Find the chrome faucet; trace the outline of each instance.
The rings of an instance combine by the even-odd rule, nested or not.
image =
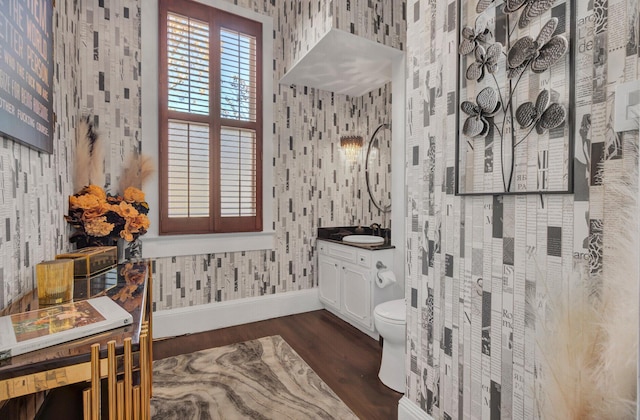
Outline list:
[[[370,227],[372,230],[372,234],[375,236],[380,236],[381,231],[380,230],[380,224],[376,223],[372,223],[370,226]]]

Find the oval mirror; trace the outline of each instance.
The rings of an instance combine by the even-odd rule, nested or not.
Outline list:
[[[386,213],[391,211],[391,129],[390,124],[382,124],[376,128],[369,141],[365,159],[365,176],[367,189],[370,197],[374,204],[381,212]]]

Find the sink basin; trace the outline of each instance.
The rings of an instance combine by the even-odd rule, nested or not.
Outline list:
[[[349,235],[342,238],[343,243],[344,242],[357,244],[378,245],[384,243],[384,238],[382,237],[370,235]]]

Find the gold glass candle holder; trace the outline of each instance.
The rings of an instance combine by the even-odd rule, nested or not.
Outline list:
[[[74,271],[74,260],[70,259],[55,259],[57,260],[44,261],[36,265],[36,273],[39,305],[42,306],[54,305],[69,302],[73,299]]]

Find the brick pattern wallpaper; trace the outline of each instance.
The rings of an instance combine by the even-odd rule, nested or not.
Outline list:
[[[351,28],[351,22],[357,22],[364,32],[373,34],[374,29],[363,29],[375,24],[391,28],[388,35],[378,34],[373,39],[388,42],[394,46],[400,46],[398,39],[404,36],[403,3],[394,1],[398,5],[393,13],[380,6],[380,2],[300,2],[238,1],[238,5],[274,17],[275,43],[274,105],[276,110],[274,133],[274,229],[276,233],[276,246],[274,250],[157,259],[155,263],[154,309],[160,310],[311,288],[316,286],[315,261],[315,237],[318,226],[368,225],[374,222],[389,224],[389,215],[384,215],[371,205],[362,206],[363,198],[368,203],[362,159],[357,165],[347,165],[339,146],[340,135],[360,134],[367,140],[380,123],[388,122],[391,112],[391,86],[383,86],[359,98],[353,98],[303,86],[282,86],[277,83],[289,64],[294,62],[336,23],[331,19],[336,9],[348,6],[359,11],[350,10],[340,29]],[[381,12],[396,20],[390,21],[383,19]],[[366,21],[357,19],[366,15]]]
[[[366,194],[362,164],[347,167],[339,147],[339,135],[360,134],[367,140],[379,123],[388,122],[392,100],[390,86],[383,86],[360,98],[352,98],[302,86],[281,86],[277,83],[289,63],[306,50],[333,25],[339,29],[358,30],[375,40],[399,47],[404,36],[404,9],[403,2],[360,2],[336,3],[332,2],[292,1],[280,2],[251,0],[232,3],[274,17],[274,87],[275,120],[274,129],[274,192],[275,202],[273,226],[276,233],[276,248],[272,250],[158,259],[154,262],[154,310],[167,309],[310,288],[315,286],[315,233],[318,226],[356,224],[385,223],[384,216],[371,206],[357,205]],[[131,152],[140,149],[140,79],[145,74],[140,62],[140,26],[141,3],[135,0],[96,0],[80,3],[80,44],[88,47],[80,50],[79,65],[80,114],[93,116],[98,131],[110,143],[105,159],[108,188],[116,185],[123,163]],[[333,19],[337,12],[342,17],[340,24]],[[349,10],[342,13],[339,9],[348,6]]]
[[[406,2],[400,0],[384,1],[378,0],[308,1],[265,1],[264,13],[278,18],[279,26],[278,30],[284,46],[281,50],[280,77],[306,53],[332,28],[338,29],[402,50],[406,39]],[[242,6],[252,1],[239,1]],[[274,6],[270,8],[266,6],[267,2]],[[253,6],[253,10],[260,12],[257,8]]]
[[[407,232],[407,347],[406,370],[408,387],[406,396],[435,419],[538,419],[536,400],[540,376],[544,375],[534,341],[545,321],[545,305],[538,307],[537,302],[545,302],[549,296],[566,289],[569,277],[584,270],[597,278],[606,270],[607,257],[621,250],[607,250],[607,231],[616,224],[615,203],[607,202],[607,188],[600,163],[607,160],[606,170],[614,177],[637,163],[628,151],[638,146],[638,132],[615,133],[611,124],[615,87],[621,82],[638,79],[638,3],[634,1],[576,1],[577,7],[576,91],[579,99],[570,108],[576,114],[575,195],[455,197],[451,182],[455,161],[455,116],[450,105],[456,91],[455,73],[457,56],[455,17],[458,1],[410,0],[407,5],[407,116],[406,147],[408,201]],[[612,14],[616,16],[616,31],[611,30]]]
[[[245,0],[232,3],[274,17],[275,73],[274,179],[276,248],[268,251],[158,259],[154,266],[155,286],[154,309],[165,309],[314,287],[315,233],[318,226],[389,222],[374,207],[357,205],[366,194],[362,163],[347,167],[338,146],[340,134],[360,134],[367,140],[379,123],[388,122],[392,97],[390,86],[383,86],[360,98],[352,98],[301,86],[295,87],[279,86],[277,82],[290,64],[332,27],[351,31],[401,49],[405,33],[404,2],[334,2]],[[0,215],[4,222],[0,234],[0,308],[34,286],[34,265],[71,248],[68,239],[70,231],[62,216],[67,211],[67,198],[73,191],[72,182],[76,119],[91,114],[98,132],[108,145],[105,155],[106,188],[115,190],[124,162],[131,152],[141,149],[140,82],[143,73],[140,56],[140,29],[141,3],[135,0],[56,1],[54,13],[55,37],[55,68],[54,95],[56,119],[54,155],[41,154],[7,139],[0,139]]]
[[[123,164],[130,155],[141,148],[141,125],[140,112],[141,100],[140,77],[141,68],[140,57],[140,7],[135,1],[125,0],[99,0],[80,2],[79,42],[82,47],[79,51],[78,70],[79,74],[80,116],[93,116],[93,121],[97,131],[106,144],[105,157],[105,188],[115,193]]]
[[[53,106],[55,118],[53,154],[39,152],[0,136],[0,305],[4,307],[24,293],[35,288],[35,265],[41,261],[52,259],[59,253],[69,248],[66,223],[62,216],[66,210],[68,197],[71,193],[70,181],[72,174],[68,162],[73,153],[73,135],[75,128],[75,119],[79,105],[77,90],[80,76],[78,72],[78,35],[79,9],[76,1],[69,0],[59,0],[53,14],[54,48],[54,83]]]
[[[638,132],[615,133],[611,126],[615,86],[638,77],[638,30],[639,8],[637,0],[576,0],[579,43],[576,53],[576,84],[581,94],[575,106],[575,194],[562,196],[456,197],[449,186],[454,162],[455,127],[449,109],[455,91],[456,31],[449,23],[457,8],[457,0],[350,1],[236,0],[237,5],[274,17],[275,81],[330,28],[338,28],[407,51],[407,121],[393,124],[406,130],[407,240],[407,397],[435,418],[537,418],[534,396],[540,365],[534,342],[546,315],[532,303],[563,287],[566,278],[585,264],[591,276],[601,277],[613,250],[607,249],[608,219],[616,204],[608,201],[601,162],[607,160],[606,170],[615,173],[636,164],[626,151],[637,146]],[[71,186],[75,123],[79,115],[91,114],[110,147],[105,159],[109,186],[115,183],[127,154],[140,148],[140,77],[140,2],[136,0],[57,0],[54,13],[55,43],[54,109],[56,116],[54,153],[47,156],[0,136],[0,308],[34,286],[34,264],[69,249],[68,230],[64,218]],[[274,141],[275,202],[274,223],[278,246],[271,251],[207,255],[158,259],[154,267],[154,309],[160,310],[314,287],[315,235],[316,227],[387,221],[369,206],[360,207],[365,190],[361,165],[345,166],[337,146],[340,134],[361,134],[367,139],[379,123],[388,121],[392,101],[389,85],[356,99],[303,87],[276,85]],[[609,27],[615,19],[617,31]]]

